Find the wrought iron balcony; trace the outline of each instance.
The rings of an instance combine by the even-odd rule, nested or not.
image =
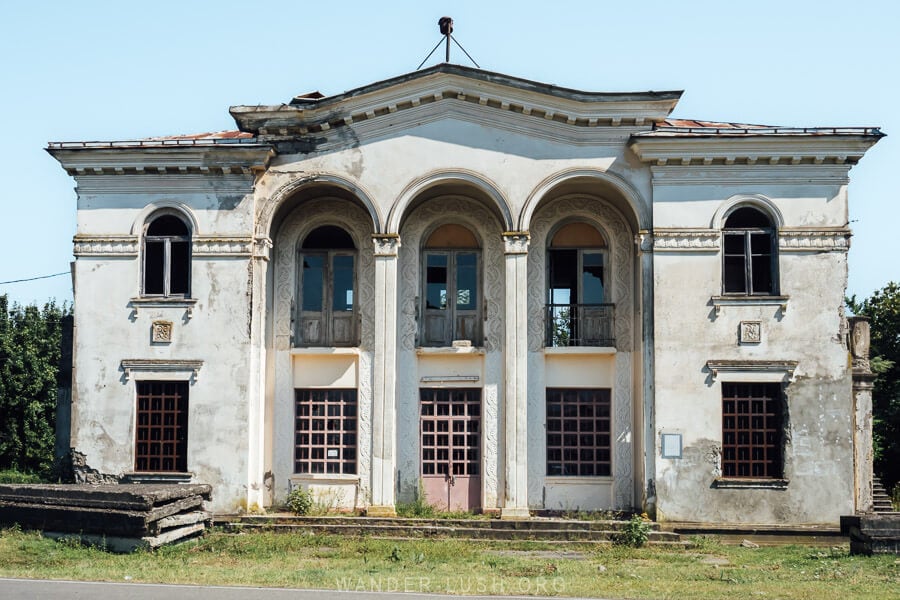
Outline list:
[[[546,330],[545,343],[547,347],[595,346],[614,346],[614,304],[547,304],[546,308],[545,321]]]

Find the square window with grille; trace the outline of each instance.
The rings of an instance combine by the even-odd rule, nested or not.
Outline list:
[[[294,472],[298,474],[357,474],[357,389],[295,389],[295,462]]]
[[[780,383],[728,383],[722,382],[722,473],[724,477],[743,478],[782,478],[782,439],[784,406],[782,387]]]
[[[135,472],[187,472],[188,406],[188,381],[183,381],[136,381],[137,397],[135,455]]]
[[[611,393],[609,388],[596,389],[548,388],[546,392],[547,403],[546,430],[547,476],[609,476],[611,472]]]

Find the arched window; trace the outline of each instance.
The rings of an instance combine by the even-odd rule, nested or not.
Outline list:
[[[301,346],[357,346],[358,340],[355,295],[355,285],[356,247],[351,236],[340,227],[328,225],[316,228],[307,235],[301,244],[298,255],[299,305],[299,316],[297,320],[296,343]]]
[[[731,213],[725,221],[723,233],[723,258],[722,269],[723,293],[733,295],[778,295],[776,232],[771,220],[764,212],[752,207],[741,207]]]
[[[187,298],[190,294],[191,250],[191,231],[183,219],[175,214],[164,213],[149,221],[145,228],[143,242],[142,296],[180,297]]]
[[[454,340],[467,340],[478,346],[482,343],[481,324],[481,251],[476,237],[465,227],[454,224],[446,224],[435,229],[426,240],[423,251],[423,322],[421,340],[422,346],[450,346]]]
[[[582,222],[574,222],[562,226],[551,236],[547,250],[547,346],[613,346],[613,305],[609,303],[606,275],[607,267],[607,243],[602,234],[593,226]]]

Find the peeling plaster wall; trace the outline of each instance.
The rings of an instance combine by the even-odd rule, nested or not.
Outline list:
[[[655,428],[657,519],[672,521],[749,523],[837,523],[840,515],[852,512],[854,503],[851,380],[846,344],[843,299],[847,277],[846,249],[834,248],[779,252],[780,293],[788,297],[786,310],[776,304],[723,305],[717,315],[712,298],[721,294],[721,256],[718,248],[654,252],[655,332]],[[705,366],[708,360],[771,360],[798,361],[794,377],[785,387],[784,479],[788,482],[784,489],[718,489],[715,482],[721,475],[722,423],[721,382],[778,381],[784,374],[745,372],[711,374]],[[744,186],[704,185],[657,186],[654,199],[655,228],[709,228],[717,211],[738,193],[765,193],[784,218],[783,228],[846,228],[846,190],[841,183],[799,186],[753,183]],[[679,459],[660,458],[660,434],[665,432],[683,435],[683,456]],[[739,323],[748,320],[761,322],[762,342],[751,344],[739,344]]]
[[[72,445],[85,455],[89,466],[103,473],[119,476],[134,470],[136,380],[191,380],[191,371],[133,371],[127,382],[120,366],[123,359],[192,360],[203,361],[196,378],[188,385],[188,467],[194,481],[214,483],[212,508],[226,512],[247,503],[248,488],[263,485],[249,474],[248,458],[252,435],[248,429],[251,374],[248,359],[250,350],[251,276],[249,256],[197,255],[192,260],[191,297],[197,300],[189,318],[185,306],[130,306],[129,300],[140,295],[141,262],[140,257],[106,248],[99,254],[80,255],[75,262],[75,287],[77,335],[75,352],[77,404],[73,407]],[[251,236],[252,198],[236,204],[229,199],[229,211],[209,210],[218,205],[216,194],[179,193],[174,183],[168,193],[98,194],[79,196],[78,229],[79,236],[128,235],[150,204],[176,200],[192,212],[201,233]],[[151,343],[151,324],[158,319],[173,322],[173,342]],[[96,179],[78,187],[100,187]]]

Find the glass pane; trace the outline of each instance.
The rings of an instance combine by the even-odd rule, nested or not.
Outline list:
[[[161,241],[157,242],[147,240],[145,244],[144,259],[144,294],[164,294],[164,250],[165,242]]]
[[[426,265],[426,308],[431,309],[447,309],[447,266],[448,256],[443,254],[427,254]]]
[[[744,255],[744,232],[734,234],[726,232],[724,236],[724,252],[727,254]]]
[[[323,283],[324,257],[320,255],[301,255],[303,263],[302,282],[302,311],[321,311],[323,307]]]
[[[746,293],[746,285],[744,265],[744,256],[726,256],[724,260],[724,291],[732,293]]]
[[[577,302],[577,250],[549,250],[549,276],[550,280],[549,293],[549,304],[568,304]]]
[[[599,304],[603,303],[604,296],[603,281],[603,254],[599,253],[592,253],[584,252],[582,256],[582,304]]]
[[[771,254],[771,236],[767,233],[750,233],[751,253],[754,255],[767,255]]]
[[[456,292],[457,300],[456,304],[457,308],[465,310],[475,310],[477,306],[477,255],[474,253],[460,253],[456,255]]]
[[[756,294],[767,294],[773,292],[772,287],[771,260],[771,256],[754,256],[752,259],[752,292]]]
[[[171,241],[171,248],[170,283],[170,293],[187,295],[189,291],[190,255],[190,243],[186,241]]]
[[[338,255],[333,257],[333,292],[332,307],[334,311],[353,311],[353,293],[354,257],[349,255]]]

